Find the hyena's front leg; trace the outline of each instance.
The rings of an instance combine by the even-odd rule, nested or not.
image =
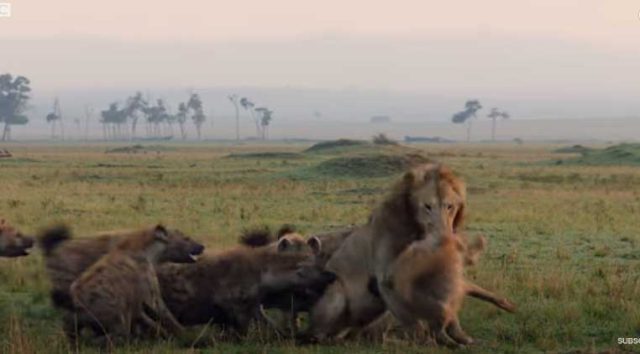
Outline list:
[[[178,322],[174,316],[167,307],[162,297],[160,289],[159,284],[156,277],[152,283],[151,292],[151,296],[153,304],[153,309],[157,314],[158,320],[163,327],[167,329],[168,332],[172,334],[177,335],[183,332],[184,330],[183,326]]]

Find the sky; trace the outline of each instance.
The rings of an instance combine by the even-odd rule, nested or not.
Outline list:
[[[314,90],[360,92],[373,92],[354,110],[339,113],[345,117],[360,112],[365,121],[371,112],[393,111],[402,116],[433,116],[440,120],[445,112],[454,111],[460,101],[473,96],[491,104],[509,104],[517,115],[528,118],[627,117],[634,115],[637,95],[640,89],[640,3],[636,0],[527,0],[441,1],[421,0],[369,1],[353,0],[189,1],[127,0],[93,1],[79,0],[0,0],[12,4],[12,17],[0,19],[0,71],[21,74],[31,78],[36,103],[49,105],[54,95],[71,97],[96,91],[96,97],[141,89],[156,97],[167,90],[203,90],[209,88],[237,88],[299,90],[290,101],[274,98],[291,115],[300,115],[291,107],[313,95],[315,105],[330,111],[333,94],[317,95]],[[107,98],[93,101],[98,105],[107,105]],[[421,107],[408,110],[397,107]]]
[[[593,43],[638,43],[640,3],[629,0],[520,0],[448,1],[416,0],[379,1],[363,0],[330,0],[316,1],[294,0],[248,1],[189,0],[185,1],[129,0],[91,1],[81,0],[2,0],[12,3],[13,18],[1,20],[0,38],[95,36],[132,41],[157,41],[180,40],[188,41],[301,38],[329,34],[343,34],[377,36],[438,36],[466,35],[479,31],[495,31],[509,33],[513,35],[566,37]]]

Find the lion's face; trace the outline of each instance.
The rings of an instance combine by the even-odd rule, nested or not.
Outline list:
[[[184,263],[191,263],[195,262],[198,256],[203,253],[205,247],[201,244],[193,240],[178,230],[169,230],[168,235],[167,246],[161,257],[161,261],[165,262]]]
[[[434,165],[430,164],[411,171],[405,177],[405,182],[409,184],[408,195],[416,221],[424,230],[426,234],[438,234],[442,235],[455,233],[462,225],[466,196],[463,182],[459,179],[447,168],[440,165]]]
[[[29,255],[29,249],[34,245],[34,239],[24,235],[13,227],[8,224],[5,220],[0,220],[0,257],[17,257]]]

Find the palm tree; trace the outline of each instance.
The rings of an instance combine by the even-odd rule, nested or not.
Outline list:
[[[228,98],[232,104],[233,104],[235,109],[236,127],[236,139],[239,143],[240,140],[240,136],[239,115],[239,105],[238,107],[239,102],[239,98],[237,94],[233,94],[228,96]]]

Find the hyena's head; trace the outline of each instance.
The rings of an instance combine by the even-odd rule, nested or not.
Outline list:
[[[198,256],[202,254],[205,248],[203,245],[195,241],[179,230],[171,229],[167,231],[167,243],[165,251],[162,254],[160,258],[160,262],[188,263],[192,263],[197,260]]]
[[[19,257],[28,255],[30,249],[34,244],[34,240],[32,237],[26,236],[10,225],[3,219],[0,219],[0,257]]]
[[[317,289],[323,289],[337,278],[335,274],[327,271],[321,266],[319,266],[315,258],[319,251],[320,243],[315,237],[308,241],[300,240],[295,236],[296,243],[292,243],[292,238],[282,237],[276,242],[275,252],[270,256],[266,262],[266,270],[262,276],[262,287],[265,292],[269,293],[287,291],[298,293],[304,293],[310,290],[317,291]],[[292,248],[297,249],[301,249],[298,251],[292,251]],[[297,244],[299,240],[303,244]]]

